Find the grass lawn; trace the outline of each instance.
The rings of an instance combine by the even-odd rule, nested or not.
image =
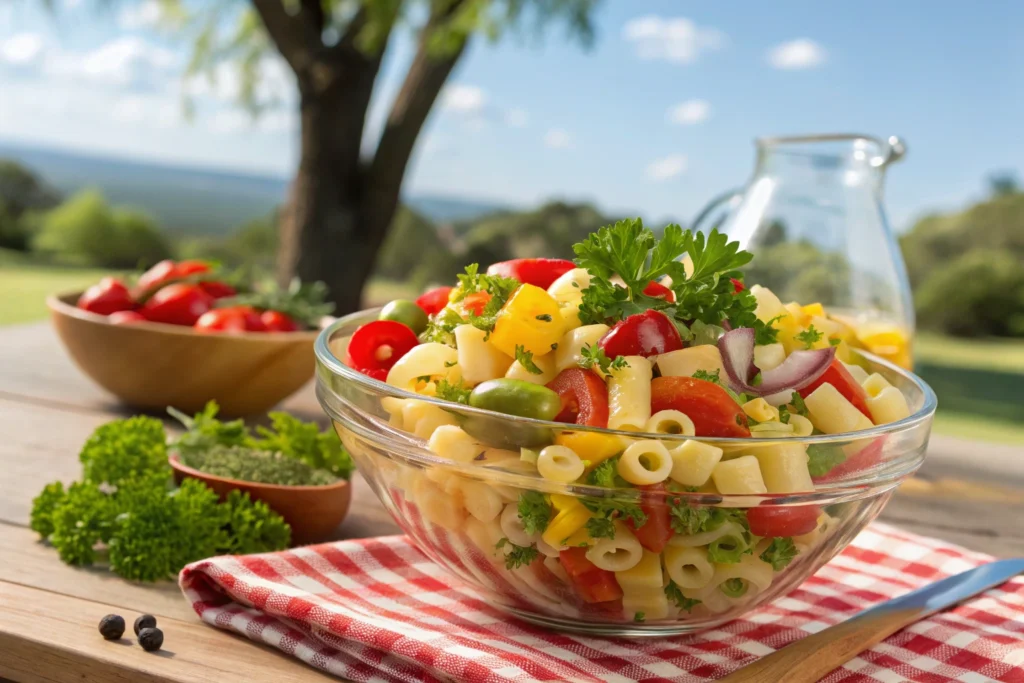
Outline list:
[[[1024,373],[1024,339],[987,339],[971,340],[931,334],[920,334],[915,341],[914,354],[917,361],[937,365]]]
[[[44,299],[50,294],[74,290],[81,290],[96,282],[108,272],[99,270],[59,268],[43,266],[12,264],[8,262],[0,262],[0,292],[5,293],[0,299],[0,325],[29,322],[46,318],[48,314]]]
[[[964,438],[1020,445],[1024,446],[1024,425],[1009,421],[989,419],[981,416],[968,414],[945,411],[940,407],[933,425],[935,433]]]

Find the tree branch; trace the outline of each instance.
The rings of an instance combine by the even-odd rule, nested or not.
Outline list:
[[[457,0],[450,4],[444,17],[433,17],[421,33],[418,48],[386,122],[375,154],[364,176],[363,215],[374,219],[366,222],[367,227],[381,219],[387,227],[395,210],[405,172],[417,139],[430,112],[449,75],[464,52],[468,40],[464,40],[457,48],[439,55],[429,49],[432,33],[440,22],[446,21],[461,3]],[[377,235],[370,235],[370,239],[378,239]],[[378,238],[383,239],[383,230]]]
[[[323,46],[321,32],[316,28],[314,19],[305,8],[295,15],[288,14],[282,0],[251,0],[276,47],[299,78],[308,73],[314,62],[317,51]]]

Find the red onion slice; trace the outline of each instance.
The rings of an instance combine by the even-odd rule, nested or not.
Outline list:
[[[798,390],[812,383],[829,367],[835,355],[835,347],[813,350],[798,350],[790,354],[782,364],[775,368],[761,373],[761,382],[756,386],[749,384],[758,371],[753,361],[755,336],[752,328],[739,328],[723,334],[718,343],[724,366],[734,390],[757,396],[767,396],[785,391],[790,392]]]

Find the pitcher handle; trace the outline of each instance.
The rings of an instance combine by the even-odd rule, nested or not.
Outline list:
[[[883,169],[899,161],[906,155],[907,149],[904,140],[898,136],[893,135],[886,139],[887,149],[884,156],[878,158],[876,162],[877,166]]]
[[[743,189],[739,188],[725,192],[710,200],[691,222],[690,227],[695,231],[701,231],[701,225],[710,214],[725,204],[737,201],[743,197]]]

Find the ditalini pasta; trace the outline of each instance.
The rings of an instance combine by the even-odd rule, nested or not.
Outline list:
[[[745,294],[732,257],[746,258],[720,237],[695,238],[667,227],[664,240],[626,220],[575,245],[576,263],[554,259],[522,259],[466,270],[456,285],[395,306],[335,346],[351,368],[377,381],[379,427],[397,438],[382,487],[409,512],[411,535],[425,535],[452,568],[516,603],[532,605],[546,616],[568,615],[601,621],[662,624],[723,618],[765,597],[794,564],[807,567],[835,552],[849,534],[835,532],[845,521],[864,519],[872,510],[858,502],[831,504],[800,495],[867,470],[891,455],[897,444],[865,430],[903,420],[920,407],[905,378],[885,370],[868,374],[851,347],[857,333],[816,303],[783,302],[767,288],[755,285]],[[347,435],[339,425],[342,441],[355,458],[374,449],[357,429]],[[427,449],[435,458],[413,461],[405,450]]]

